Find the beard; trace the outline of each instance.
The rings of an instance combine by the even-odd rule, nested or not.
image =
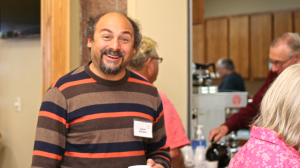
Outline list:
[[[115,74],[119,73],[122,68],[122,66],[124,59],[124,53],[117,51],[115,52],[111,50],[106,49],[102,51],[101,54],[100,64],[100,68],[104,73],[109,74]],[[118,66],[117,67],[115,62],[107,61],[109,65],[104,64],[103,61],[103,55],[106,54],[111,54],[117,56],[121,56],[122,58],[121,64]]]

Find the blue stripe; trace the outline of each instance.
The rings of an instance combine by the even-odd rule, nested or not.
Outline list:
[[[153,84],[147,80],[139,75],[131,71],[129,71],[130,73],[130,77],[133,78],[147,82]]]
[[[34,148],[34,150],[37,150],[51,153],[56,154],[62,156],[63,156],[65,151],[64,148],[63,148],[59,146],[55,145],[40,141],[35,141]]]
[[[160,158],[166,160],[168,163],[170,159],[170,164],[172,162],[170,156],[165,153],[161,152],[156,152],[155,154],[147,155],[147,159],[151,158],[155,159],[153,158]],[[166,167],[165,168],[169,167],[165,164],[163,163],[159,163],[163,165],[162,166]],[[169,159],[169,160],[166,159],[162,157],[156,155],[161,155]]]
[[[71,75],[73,72],[77,70],[78,69],[76,69],[72,71],[60,78],[57,82],[55,86],[55,87],[59,88],[62,85],[68,82],[72,82],[74,81],[86,79],[91,78],[85,71],[83,71],[79,73]]]
[[[158,142],[153,143],[149,144],[148,145],[148,150],[153,151],[157,150],[162,147],[165,146],[166,142],[166,137],[163,138]]]
[[[133,142],[128,142],[112,143],[94,144],[71,144],[67,142],[66,145],[66,151],[71,152],[90,153],[101,153],[120,152],[135,151],[146,150],[146,146],[147,146],[145,142],[137,141],[131,141]]]
[[[47,111],[57,115],[65,119],[66,119],[67,113],[67,111],[63,108],[52,102],[43,102],[41,106],[40,111]]]
[[[148,155],[147,154],[147,158],[151,158],[156,157],[163,158],[159,156],[156,155],[161,155],[165,157],[170,159],[171,160],[170,156],[165,153],[167,152],[155,152],[155,153]]]
[[[73,112],[68,114],[67,124],[68,123],[69,123],[76,119],[80,118],[87,115],[102,113],[115,112],[125,112],[132,111],[147,114],[151,116],[155,116],[157,112],[155,111],[151,108],[147,106],[138,104],[131,104],[121,103],[117,103],[115,104],[111,104],[93,105],[84,107],[74,111]]]
[[[164,163],[160,163],[164,168],[168,168],[168,166]]]
[[[160,114],[163,110],[163,105],[161,101],[159,108],[158,106],[158,108],[157,113],[153,113],[155,114],[155,121],[157,117],[158,118]]]

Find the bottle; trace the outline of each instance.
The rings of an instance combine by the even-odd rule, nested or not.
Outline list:
[[[204,146],[197,146],[195,151],[194,162],[194,168],[205,168],[205,150]]]
[[[197,125],[197,128],[196,135],[195,135],[193,140],[192,141],[192,145],[193,153],[195,154],[196,147],[199,146],[204,146],[202,147],[206,148],[206,140],[203,134],[202,135],[201,127],[202,129],[203,125]]]

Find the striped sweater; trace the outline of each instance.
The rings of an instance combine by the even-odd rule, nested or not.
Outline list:
[[[109,81],[100,78],[90,71],[89,66],[85,65],[67,74],[54,83],[46,93],[40,108],[33,154],[32,168],[39,168],[44,167],[50,168],[55,167],[68,168],[72,167],[89,168],[127,168],[128,166],[146,164],[147,159],[152,158],[156,163],[160,163],[166,168],[170,167],[169,147],[165,145],[166,139],[163,110],[162,104],[157,89],[149,82],[133,72],[126,70],[126,74],[120,81]],[[133,136],[133,119],[143,119],[150,120],[153,124],[153,138],[145,138]]]

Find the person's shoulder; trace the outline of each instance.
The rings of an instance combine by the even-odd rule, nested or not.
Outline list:
[[[162,100],[163,101],[167,101],[165,100],[169,101],[168,97],[165,95],[166,94],[161,91],[159,89],[158,92]]]
[[[235,72],[231,73],[234,74],[232,75],[239,78],[243,78],[242,77],[239,73]]]
[[[85,66],[81,66],[71,71],[58,79],[52,84],[51,88],[57,87],[58,88],[62,86],[63,85],[68,84],[72,84],[70,83],[78,81],[92,78],[85,72]]]
[[[128,70],[129,72],[129,78],[128,80],[129,82],[141,84],[146,86],[150,86],[154,88],[156,88],[156,86],[155,86],[143,76],[135,72]]]
[[[225,79],[228,80],[234,80],[240,77],[239,76],[237,73],[233,72],[234,73],[229,74],[224,77],[224,81]]]
[[[130,78],[132,78],[143,81],[150,83],[145,77],[133,71],[129,70],[128,69]]]

